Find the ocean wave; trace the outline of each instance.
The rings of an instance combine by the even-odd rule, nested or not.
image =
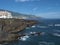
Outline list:
[[[48,28],[48,26],[38,26],[36,27],[43,28]]]
[[[27,35],[25,36],[23,36],[19,38],[19,40],[24,41],[25,41],[30,37]]]
[[[60,24],[55,24],[55,26],[60,26]]]
[[[60,24],[48,24],[48,26],[60,26]]]
[[[60,26],[60,24],[48,24],[48,26]]]
[[[33,28],[37,27],[35,26],[35,25],[31,27]]]
[[[56,43],[52,42],[41,41],[40,40],[39,45],[56,45],[54,44]]]
[[[54,36],[56,36],[60,37],[60,34],[58,33],[53,33]]]

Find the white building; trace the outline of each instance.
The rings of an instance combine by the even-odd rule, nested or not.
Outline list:
[[[10,12],[4,11],[0,11],[0,18],[12,18],[12,14]]]

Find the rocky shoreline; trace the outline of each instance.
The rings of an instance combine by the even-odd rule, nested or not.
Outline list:
[[[10,19],[0,19],[0,44],[6,43],[7,41],[7,43],[18,39],[19,36],[20,38],[20,34],[18,34],[19,32],[24,30],[26,27],[30,27],[38,23],[36,20],[30,20],[18,19],[12,18]]]

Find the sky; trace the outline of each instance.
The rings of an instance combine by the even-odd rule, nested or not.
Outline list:
[[[24,14],[30,14],[42,17],[47,18],[60,18],[60,0],[0,0],[0,9],[10,10],[11,11],[18,12]]]

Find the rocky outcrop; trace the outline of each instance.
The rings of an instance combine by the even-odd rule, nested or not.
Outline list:
[[[13,41],[18,39],[19,36],[20,38],[20,34],[17,33],[21,31],[22,31],[27,27],[29,27],[33,25],[37,24],[37,21],[33,20],[28,20],[20,19],[16,19],[12,18],[14,19],[0,19],[0,44],[7,42]]]

